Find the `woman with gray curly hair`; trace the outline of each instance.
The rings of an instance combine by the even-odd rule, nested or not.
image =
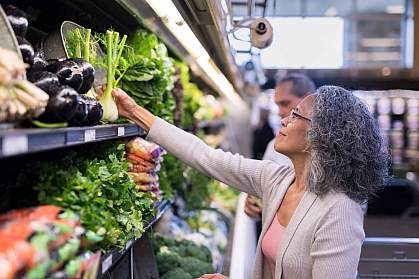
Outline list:
[[[366,201],[382,184],[386,171],[387,157],[377,124],[364,103],[350,92],[342,88],[334,86],[326,86],[318,89],[316,94],[306,97],[288,117],[283,120],[283,126],[276,137],[275,150],[291,158],[294,168],[282,166],[272,162],[247,159],[239,155],[210,148],[196,137],[154,116],[143,108],[136,105],[134,101],[121,90],[114,90],[113,94],[116,99],[120,115],[130,119],[148,131],[147,138],[159,144],[187,164],[214,178],[249,194],[261,197],[263,201],[262,216],[262,232],[258,243],[253,278],[258,279],[282,278],[287,279],[328,278],[332,279],[345,278],[356,278],[362,243],[364,238],[363,215],[360,204]],[[227,278],[220,274],[206,274],[199,278]]]

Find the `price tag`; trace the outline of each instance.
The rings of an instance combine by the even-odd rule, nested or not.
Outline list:
[[[84,142],[88,142],[96,140],[95,139],[95,130],[85,130],[84,135]]]
[[[28,151],[28,139],[27,135],[9,135],[4,137],[3,136],[2,151],[3,155],[6,156],[13,155],[21,153],[24,153]]]
[[[125,127],[118,127],[117,134],[118,132],[118,136],[124,136],[125,134]]]
[[[102,263],[102,274],[104,273],[111,267],[112,263],[112,254],[108,256]]]

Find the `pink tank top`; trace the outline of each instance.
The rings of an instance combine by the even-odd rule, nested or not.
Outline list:
[[[280,242],[283,236],[285,229],[279,222],[276,213],[270,226],[266,232],[262,240],[262,251],[266,259],[267,260],[273,276],[272,278],[274,279],[275,275],[276,257]]]

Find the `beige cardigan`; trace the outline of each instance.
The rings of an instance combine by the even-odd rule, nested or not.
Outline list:
[[[337,279],[342,278],[356,278],[358,262],[360,257],[361,246],[364,238],[363,223],[363,215],[360,205],[343,194],[333,193],[320,197],[310,192],[306,192],[294,213],[286,230],[278,250],[276,261],[276,278],[290,279],[323,278]],[[272,162],[247,159],[239,155],[211,148],[196,137],[156,117],[147,138],[155,142],[189,165],[214,178],[249,194],[261,197],[263,201],[262,218],[262,233],[258,243],[253,275],[253,279],[272,279],[271,272],[261,250],[261,239],[272,221],[288,187],[293,180],[294,176],[293,169]]]

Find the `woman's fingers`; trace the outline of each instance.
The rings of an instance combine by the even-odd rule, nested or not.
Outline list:
[[[112,95],[116,98],[122,98],[126,96],[127,97],[128,97],[127,93],[121,89],[119,88],[113,88],[112,93]]]
[[[245,207],[244,210],[247,215],[252,218],[256,218],[259,217],[262,211],[262,210],[255,202],[250,195],[246,199],[245,203]]]
[[[106,88],[106,85],[102,85],[101,88],[100,86],[97,92],[96,99],[99,100],[100,100],[103,95],[104,92]]]

